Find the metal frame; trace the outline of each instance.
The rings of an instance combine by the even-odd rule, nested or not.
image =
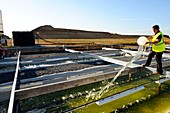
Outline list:
[[[11,92],[10,100],[8,109],[8,113],[20,113],[20,110],[19,99],[22,99],[27,98],[44,94],[52,92],[59,90],[61,90],[77,86],[79,86],[93,82],[95,82],[103,80],[105,78],[106,80],[106,75],[104,76],[97,76],[97,77],[98,79],[95,78],[96,76],[92,76],[87,78],[83,78],[84,82],[80,79],[64,82],[59,83],[55,83],[39,86],[34,87],[30,88],[27,88],[19,90],[20,82],[20,67],[19,69],[20,63],[20,56],[21,52],[19,50],[18,56],[16,70],[15,75]],[[73,53],[80,53],[86,55],[88,55],[97,59],[99,59],[108,62],[124,66],[125,64],[126,66],[127,62],[115,59],[110,58],[97,55],[91,54],[85,52],[72,50],[70,49],[66,49],[64,50]],[[139,68],[142,66],[137,64],[133,63],[129,66],[127,67],[132,68]],[[155,71],[157,69],[150,67],[145,67],[151,71]],[[170,78],[166,78],[166,79],[161,82],[163,82],[169,80],[170,80]],[[169,75],[170,73],[169,71],[167,71],[167,75]],[[107,74],[108,78],[110,77],[110,74]],[[70,82],[71,82],[72,86],[70,86]],[[45,92],[42,90],[45,89]],[[111,75],[113,76],[113,72]],[[131,52],[130,50],[129,52]],[[78,82],[75,82],[76,81]],[[101,102],[102,104],[102,101]]]

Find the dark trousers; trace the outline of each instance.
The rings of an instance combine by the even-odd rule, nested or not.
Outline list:
[[[162,58],[163,52],[156,52],[152,51],[149,55],[145,65],[148,66],[149,66],[151,62],[153,57],[156,55],[155,60],[156,58],[157,66],[157,72],[160,72],[158,73],[163,74],[162,65]]]

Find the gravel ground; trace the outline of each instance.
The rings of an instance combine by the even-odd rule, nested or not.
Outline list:
[[[73,53],[63,52],[64,53],[60,52],[62,53],[50,53],[40,54],[26,55],[21,55],[21,58],[24,59],[31,59],[40,58],[44,58],[49,57],[47,58],[52,57],[61,57],[68,56]]]
[[[94,66],[95,65],[85,64],[69,64],[66,66],[67,65],[57,66],[52,67],[37,69],[35,69],[22,71],[22,73],[23,73],[25,74],[20,76],[21,78],[22,79],[35,77],[47,74],[51,74],[56,73],[68,71],[73,71],[82,69]],[[0,74],[0,83],[4,83],[7,82],[12,81],[14,76],[14,72],[12,73]]]
[[[69,71],[74,71],[86,68],[91,67],[98,65],[102,65],[109,64],[105,62],[95,61],[96,62],[84,63],[79,63],[71,64],[56,66],[49,67],[45,68],[37,69],[25,70],[21,72],[25,74],[21,74],[21,79],[30,78],[44,75],[49,74],[64,72]],[[0,83],[3,83],[8,82],[13,80],[14,75],[15,71],[12,72],[0,74]]]
[[[70,64],[58,66],[51,67],[39,69],[37,70],[30,70],[24,71],[25,73],[25,75],[32,77],[30,76],[31,74],[33,78],[33,76],[39,76],[49,74],[64,72],[69,71],[74,71],[86,68],[91,67],[98,65],[100,65],[109,64],[105,62],[102,62],[102,64],[97,64],[100,62],[92,62],[90,63],[80,63]]]
[[[13,70],[17,67],[14,66],[0,66],[0,71]]]
[[[73,54],[74,53],[62,52],[60,53],[53,53],[41,54],[27,55],[22,55],[22,57],[20,57],[24,60],[25,59],[31,59],[44,58],[49,57],[47,58],[52,57],[67,57],[71,55],[73,55],[74,57],[75,53]],[[115,52],[119,52],[121,51],[117,51],[103,50],[94,50],[90,51],[83,51],[87,53],[100,54],[111,54]]]
[[[117,52],[121,52],[118,50],[94,50],[90,51],[83,51],[87,53],[100,54],[98,53],[103,54],[109,54]]]

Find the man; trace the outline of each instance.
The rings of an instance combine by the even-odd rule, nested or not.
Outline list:
[[[162,56],[165,49],[164,37],[162,31],[161,33],[159,26],[157,25],[155,25],[151,28],[153,28],[153,32],[156,34],[152,37],[150,37],[148,38],[152,41],[147,43],[151,43],[152,45],[152,51],[150,53],[146,62],[147,63],[142,66],[146,67],[144,66],[149,66],[151,62],[153,57],[156,55],[155,60],[156,58],[157,66],[157,72],[154,73],[157,74],[163,75],[162,62]]]

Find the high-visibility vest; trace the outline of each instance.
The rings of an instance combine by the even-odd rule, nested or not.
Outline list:
[[[164,37],[162,32],[158,32],[157,34],[153,36],[152,41],[153,42],[155,42],[159,35],[161,35],[162,36],[161,41],[155,44],[152,44],[152,51],[157,52],[163,52],[165,49]]]

